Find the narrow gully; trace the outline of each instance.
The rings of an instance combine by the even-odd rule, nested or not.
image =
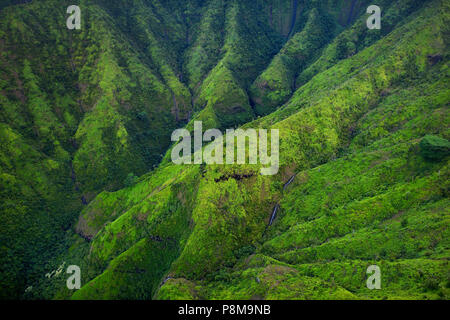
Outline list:
[[[280,209],[280,206],[278,202],[273,209],[268,226],[269,227],[271,226],[276,218],[278,210]],[[283,188],[283,192],[295,179],[296,175],[293,175],[284,186]]]

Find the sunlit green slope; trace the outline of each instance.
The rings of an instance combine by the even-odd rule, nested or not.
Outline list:
[[[0,13],[0,93],[1,256],[1,297],[86,299],[448,299],[449,293],[448,129],[449,77],[449,4],[445,1],[378,1],[383,10],[382,30],[367,30],[365,9],[372,2],[335,0],[182,1],[170,0],[82,1],[83,27],[79,32],[65,29],[67,3],[49,0],[5,7]],[[259,165],[173,165],[170,160],[170,133],[176,128],[193,128],[193,120],[202,120],[205,128],[263,128],[280,130],[280,172],[274,176],[261,176]],[[64,263],[81,265],[83,287],[74,293],[65,288],[65,276],[44,277]],[[382,291],[366,289],[366,268],[374,263],[382,269]],[[268,226],[274,208],[278,208],[273,224]]]

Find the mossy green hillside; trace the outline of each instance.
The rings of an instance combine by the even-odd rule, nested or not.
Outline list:
[[[65,28],[66,4],[51,0],[4,7],[0,14],[0,165],[2,229],[1,297],[78,299],[448,299],[448,142],[450,138],[448,127],[448,64],[449,4],[444,1],[382,1],[382,30],[367,30],[366,1],[184,1],[126,1],[82,1],[83,29],[70,31]],[[174,128],[193,128],[193,120],[203,120],[203,128],[260,128],[280,130],[280,170],[276,176],[260,176],[261,165],[173,165],[170,160],[170,135]],[[65,263],[81,266],[83,288],[72,295],[61,276],[44,277]],[[376,263],[382,271],[382,290],[371,291],[366,287],[367,267]],[[269,227],[274,207],[277,214]]]
[[[257,174],[259,166],[186,166],[198,170],[197,193],[190,200],[192,204],[190,231],[179,245],[179,250],[157,285],[148,289],[154,298],[167,299],[261,298],[274,299],[440,299],[448,297],[448,182],[448,158],[444,156],[438,161],[430,161],[422,155],[420,144],[428,133],[448,139],[448,129],[444,124],[448,119],[448,62],[432,63],[430,55],[448,56],[445,40],[445,23],[435,16],[445,19],[442,3],[434,2],[411,16],[393,32],[373,45],[321,72],[300,88],[279,111],[246,125],[280,129],[281,171],[276,177],[263,177]],[[383,291],[369,291],[365,285],[367,266],[378,264],[385,274]],[[99,255],[109,246],[116,247],[118,237],[104,238],[97,236],[92,243],[92,256]],[[128,225],[130,234],[125,237],[132,240],[121,251],[135,242],[136,227],[125,216],[116,220],[118,225]],[[274,224],[266,227],[275,203],[281,205]],[[115,283],[98,285],[96,279],[79,292],[90,287],[103,288]],[[294,182],[284,189],[283,184],[295,173]],[[109,277],[109,270],[99,277]],[[180,180],[188,180],[181,174]],[[158,197],[165,198],[163,191]]]

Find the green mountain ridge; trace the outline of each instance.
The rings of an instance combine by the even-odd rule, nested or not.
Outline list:
[[[449,299],[449,187],[448,72],[449,1],[378,1],[383,11],[381,30],[367,30],[365,9],[372,3],[363,0],[271,1],[171,0],[81,1],[82,29],[70,31],[65,28],[67,1],[48,0],[7,6],[0,10],[0,163],[1,193],[0,272],[0,298],[59,299]],[[251,128],[280,129],[280,170],[276,176],[261,176],[260,165],[174,165],[170,159],[172,130],[185,127],[192,131],[194,121],[203,121],[203,129]],[[75,292],[66,289],[64,276],[44,277],[61,265],[80,265],[83,287]],[[378,265],[382,273],[382,290],[369,290],[366,286],[367,266]]]

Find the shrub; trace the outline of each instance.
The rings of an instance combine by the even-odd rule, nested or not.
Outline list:
[[[141,112],[139,112],[136,117],[138,117],[136,118],[142,121],[148,121],[148,116],[147,112],[143,111]]]
[[[402,228],[406,228],[408,225],[408,221],[406,218],[401,221],[401,226]]]
[[[420,151],[423,157],[428,160],[437,161],[441,160],[448,156],[450,152],[450,142],[447,140],[436,136],[430,135],[426,135],[420,143]]]
[[[254,246],[250,245],[251,246],[246,246],[242,247],[234,252],[234,254],[237,259],[242,259],[240,258],[246,257],[254,253],[256,249]]]
[[[424,288],[427,290],[431,291],[435,291],[439,289],[439,279],[433,275],[431,276],[425,280],[424,284]]]

